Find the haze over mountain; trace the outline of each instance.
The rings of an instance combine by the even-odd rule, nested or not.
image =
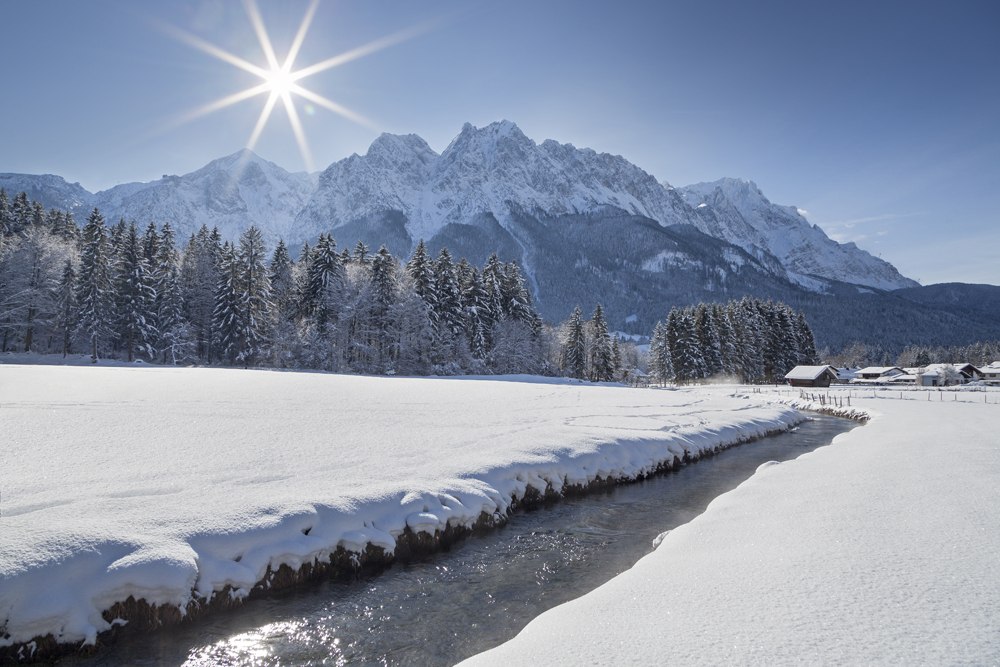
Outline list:
[[[921,309],[937,308],[908,297],[890,306],[879,300],[884,291],[920,287],[889,264],[852,244],[837,244],[793,206],[772,204],[752,181],[729,178],[675,189],[621,157],[547,140],[538,145],[513,123],[503,120],[478,129],[468,123],[440,155],[418,136],[382,134],[365,153],[337,161],[318,175],[290,173],[246,150],[221,158],[192,173],[145,183],[128,183],[95,194],[53,175],[0,174],[0,185],[11,194],[22,191],[47,206],[72,210],[80,222],[95,205],[110,222],[122,218],[141,224],[170,222],[182,240],[202,225],[218,227],[224,238],[233,239],[250,224],[258,225],[272,244],[281,238],[293,248],[330,231],[343,248],[361,240],[373,246],[384,244],[398,257],[406,258],[420,238],[434,251],[447,246],[454,255],[481,264],[491,252],[523,265],[541,314],[554,322],[563,319],[575,304],[603,303],[614,326],[646,332],[670,305],[751,295],[779,298],[803,308],[837,334],[826,339],[833,343],[872,337],[872,324],[844,320],[844,311],[876,293],[870,312],[899,307],[896,324],[919,321]]]

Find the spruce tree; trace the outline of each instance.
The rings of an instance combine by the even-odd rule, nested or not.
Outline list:
[[[422,238],[418,243],[410,259],[406,265],[406,271],[412,280],[414,291],[427,305],[431,309],[432,317],[436,316],[437,301],[436,284],[434,268],[428,255],[425,243]]]
[[[293,273],[294,265],[291,259],[284,241],[279,239],[271,258],[268,268],[276,319],[280,321],[289,320],[294,316],[295,308],[295,285]]]
[[[231,243],[227,242],[222,247],[219,260],[217,284],[214,295],[213,328],[217,338],[218,356],[234,364],[242,351],[241,343],[240,301],[240,273],[235,251]]]
[[[368,246],[363,241],[359,240],[354,249],[354,261],[361,265],[367,265],[372,261],[370,258],[370,251]]]
[[[83,231],[83,246],[81,254],[76,296],[76,300],[79,305],[79,318],[78,327],[89,339],[91,350],[92,362],[97,363],[99,352],[111,334],[109,324],[111,317],[113,302],[113,293],[111,273],[108,254],[108,241],[104,224],[104,218],[95,207],[90,215]]]
[[[651,374],[654,380],[664,386],[673,376],[673,371],[666,322],[658,321],[654,329],[650,342],[650,356],[649,361]]]
[[[32,206],[25,192],[20,192],[15,196],[11,209],[9,231],[10,235],[19,235],[28,229],[31,225],[32,213]]]
[[[487,325],[484,319],[487,315],[488,311],[485,291],[478,270],[470,265],[461,280],[462,300],[466,333],[470,351],[474,358],[481,360],[485,359],[488,353],[488,340]]]
[[[564,331],[560,364],[564,375],[579,379],[586,379],[587,357],[586,340],[581,310],[577,305],[564,327]]]
[[[325,335],[328,329],[336,324],[342,307],[345,284],[345,273],[339,255],[336,251],[336,244],[332,237],[325,235],[320,235],[317,245],[313,251],[307,271],[306,292],[303,301],[305,315],[309,317],[316,328],[319,335]]]
[[[589,361],[590,381],[598,382],[611,381],[614,377],[613,350],[607,324],[604,318],[602,306],[597,304],[592,318],[589,324],[591,339]]]
[[[450,345],[451,341],[462,334],[464,330],[464,322],[462,296],[457,274],[451,256],[447,249],[443,247],[434,263],[434,284],[435,302],[432,308],[435,313],[435,317],[440,337]]]
[[[8,196],[4,188],[0,188],[0,236],[8,236],[14,234],[14,224]]]
[[[172,227],[166,222],[163,227],[153,265],[153,273],[155,292],[155,312],[157,328],[156,350],[161,356],[162,364],[178,364],[186,358],[190,347],[190,330],[184,318],[184,309],[181,270]]]
[[[391,345],[390,322],[391,307],[397,302],[396,275],[396,262],[385,246],[381,246],[371,262],[370,290],[371,298],[371,320],[372,344],[378,369],[382,372],[388,372],[391,368],[393,353]]]
[[[124,347],[128,362],[134,361],[135,352],[139,351],[151,357],[155,355],[152,344],[156,341],[157,333],[153,325],[154,321],[155,294],[149,269],[144,252],[143,245],[138,236],[136,227],[133,223],[128,228],[121,243],[116,288],[116,332]]]
[[[181,280],[182,302],[184,306],[184,319],[189,323],[197,357],[210,364],[219,354],[217,332],[215,328],[218,289],[221,277],[223,250],[216,237],[204,225],[191,238],[185,248],[181,265]]]
[[[61,350],[64,359],[70,352],[79,316],[76,295],[76,288],[77,276],[71,260],[67,259],[64,264],[62,276],[57,289],[57,296],[58,310],[56,322],[56,331],[60,334]]]
[[[235,356],[235,361],[247,367],[253,364],[266,353],[269,339],[272,307],[270,288],[265,261],[265,248],[261,231],[255,226],[251,226],[241,236],[238,250],[236,254],[238,331],[237,338],[238,351]]]

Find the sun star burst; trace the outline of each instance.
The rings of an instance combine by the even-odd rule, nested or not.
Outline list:
[[[244,6],[267,63],[265,67],[258,66],[194,35],[171,26],[162,26],[168,34],[207,54],[261,78],[262,83],[218,99],[183,116],[179,122],[186,122],[266,93],[267,98],[245,148],[253,150],[260,138],[279,100],[285,110],[303,160],[309,172],[314,170],[313,160],[301,121],[292,96],[296,96],[335,113],[353,122],[374,130],[378,129],[372,121],[360,114],[303,86],[300,82],[307,77],[342,65],[411,38],[424,31],[428,26],[419,25],[387,36],[314,64],[295,70],[295,61],[307,34],[320,0],[311,1],[284,60],[279,62],[255,0],[244,0]]]

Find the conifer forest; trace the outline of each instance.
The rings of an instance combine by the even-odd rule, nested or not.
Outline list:
[[[331,235],[324,235],[292,254],[282,241],[268,250],[258,229],[250,226],[236,242],[223,241],[218,231],[203,227],[188,239],[177,240],[170,225],[139,227],[123,220],[109,225],[95,208],[80,229],[71,214],[43,207],[22,193],[12,199],[0,190],[0,351],[46,354],[88,354],[91,358],[169,364],[200,364],[304,369],[373,374],[538,373],[598,381],[620,380],[648,362],[631,341],[612,334],[599,304],[587,320],[579,307],[560,325],[542,322],[519,265],[491,256],[482,267],[452,256],[446,247],[432,257],[422,240],[405,262],[391,255],[384,246],[374,251],[361,242],[342,248]],[[672,308],[651,334],[648,358],[649,374],[658,382],[691,383],[713,378],[737,378],[745,382],[777,382],[795,364],[817,362],[813,335],[803,315],[780,303],[744,297],[740,301]]]

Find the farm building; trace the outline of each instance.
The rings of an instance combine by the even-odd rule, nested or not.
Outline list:
[[[978,378],[978,370],[968,364],[958,364],[941,363],[928,365],[917,377],[917,385],[928,387],[937,387],[958,385],[967,383],[972,378]],[[966,367],[974,369],[977,373],[968,373],[961,370]]]
[[[1000,385],[1000,362],[994,362],[980,369],[983,375],[983,379],[984,383],[992,385]]]
[[[833,367],[837,377],[836,383],[845,384],[849,383],[856,378],[857,372],[861,369],[857,368],[843,367],[844,368]]]
[[[826,365],[824,366],[797,366],[784,376],[789,385],[799,387],[829,387],[831,382],[835,382],[839,379],[836,371],[833,366]]]
[[[867,367],[857,371],[855,379],[851,382],[858,383],[880,383],[887,382],[895,376],[905,374],[904,369],[897,367]]]

